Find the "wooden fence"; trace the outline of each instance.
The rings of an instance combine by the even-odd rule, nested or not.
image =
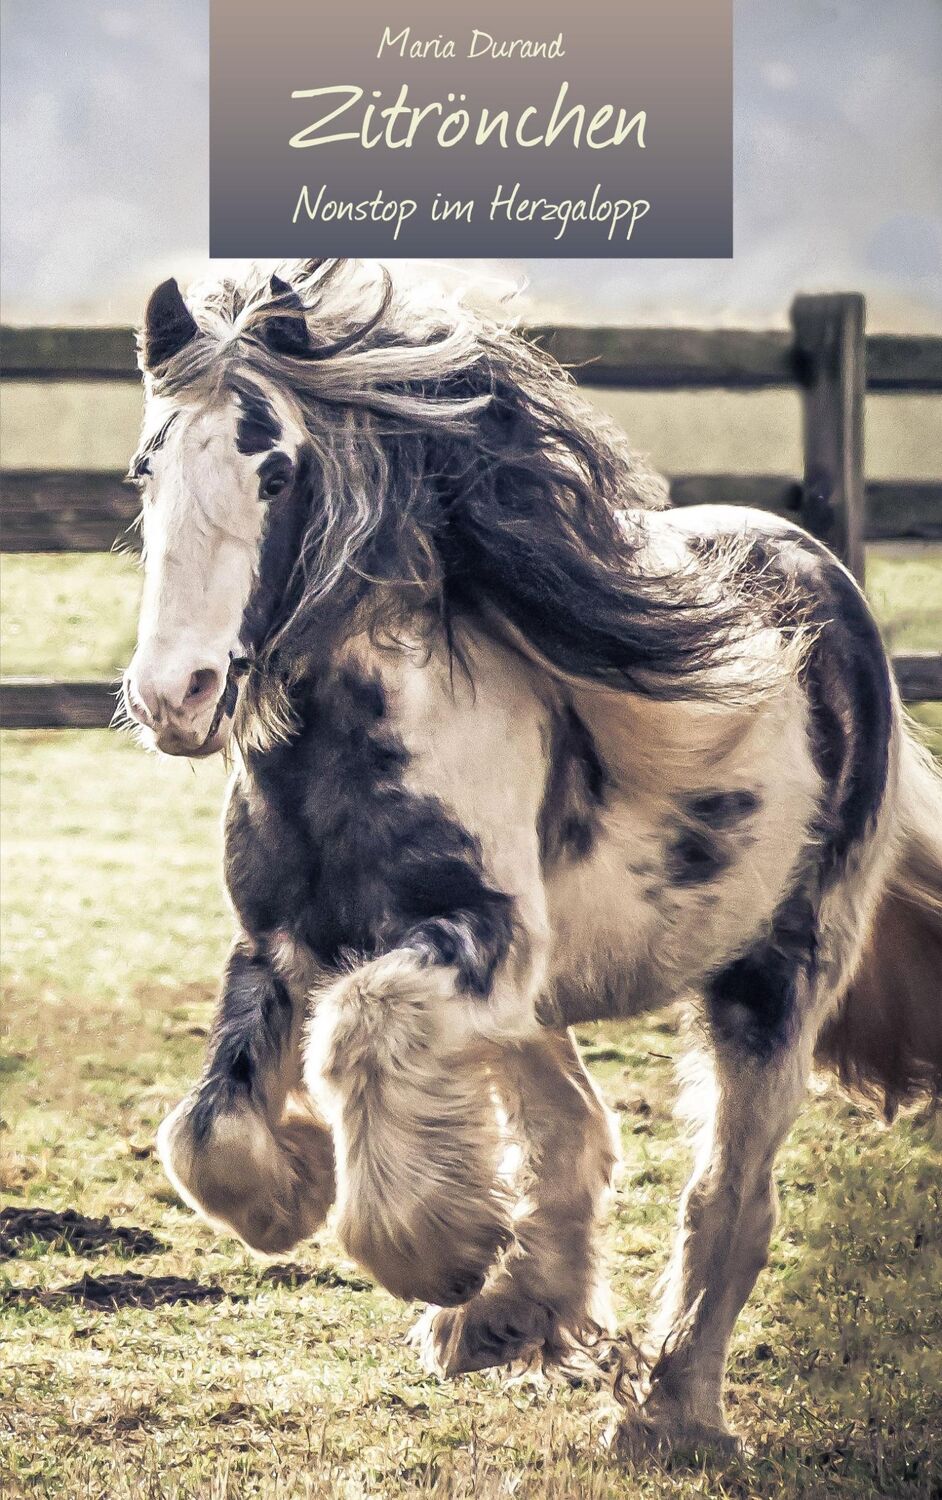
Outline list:
[[[701,474],[671,476],[672,498],[679,506],[712,502],[757,505],[796,520],[835,550],[862,581],[866,540],[942,540],[942,482],[865,482],[863,442],[865,394],[942,393],[942,338],[865,335],[865,299],[855,294],[798,297],[792,306],[792,332],[556,327],[533,330],[562,362],[575,366],[584,386],[638,390],[799,388],[802,394],[804,467],[802,476]],[[137,513],[137,497],[118,474],[80,471],[4,471],[2,549],[7,552],[108,551],[118,538],[133,545],[137,533],[124,534]],[[138,381],[132,333],[125,328],[7,328],[2,331],[4,381]],[[111,721],[117,685],[113,682],[7,678],[0,683],[0,726],[12,728],[103,727]],[[906,699],[942,699],[942,653],[925,652],[894,656],[894,669]]]

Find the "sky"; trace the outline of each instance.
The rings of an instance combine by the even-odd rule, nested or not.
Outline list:
[[[859,290],[868,295],[868,326],[893,331],[942,331],[942,0],[734,0],[736,44],[735,161],[735,254],[732,260],[517,261],[498,264],[527,285],[526,308],[531,316],[579,322],[783,325],[796,290]],[[2,0],[0,186],[0,294],[4,319],[13,322],[124,322],[138,319],[150,286],[171,273],[184,281],[207,271],[208,93],[208,0]]]

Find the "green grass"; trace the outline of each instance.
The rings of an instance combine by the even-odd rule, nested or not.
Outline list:
[[[134,644],[141,575],[136,559],[129,554],[13,555],[2,559],[3,610],[0,619],[0,658],[6,675],[49,675],[68,680],[90,676],[116,677],[128,661]]]
[[[747,1457],[673,1472],[655,1463],[631,1472],[598,1452],[608,1410],[598,1391],[474,1376],[447,1386],[423,1375],[404,1340],[413,1312],[364,1284],[327,1232],[296,1256],[320,1278],[295,1288],[274,1285],[240,1247],[202,1226],[179,1205],[151,1151],[156,1123],[198,1072],[230,924],[220,886],[218,825],[223,771],[149,758],[113,734],[86,733],[3,735],[3,1028],[0,1061],[0,1187],[7,1202],[68,1208],[150,1228],[172,1248],[146,1257],[73,1256],[37,1243],[0,1264],[0,1287],[60,1287],[87,1272],[187,1276],[232,1294],[224,1302],[102,1312],[77,1305],[0,1304],[0,1494],[111,1497],[467,1496],[600,1497],[937,1497],[942,1489],[942,1118],[907,1118],[888,1131],[831,1091],[812,1097],[780,1160],[783,1215],[771,1261],[738,1326],[731,1371],[730,1408],[751,1449]],[[643,1323],[671,1238],[676,1199],[689,1163],[671,1118],[676,1028],[671,1015],[634,1026],[583,1029],[590,1064],[621,1117],[625,1163],[607,1235],[620,1318],[633,1330]],[[4,670],[84,674],[118,670],[133,637],[134,586],[126,560],[75,559],[5,563]],[[941,559],[897,551],[872,560],[871,593],[897,648],[937,646],[942,636]]]

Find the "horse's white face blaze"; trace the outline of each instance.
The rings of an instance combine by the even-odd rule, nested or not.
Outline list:
[[[245,405],[238,391],[203,409],[174,408],[165,402],[152,401],[137,469],[143,488],[144,583],[135,654],[125,676],[125,702],[148,744],[172,755],[205,756],[223,748],[231,730],[236,687],[229,663],[244,655],[243,618],[257,584],[267,513],[266,475],[279,468],[289,484],[305,435],[301,420],[274,391],[264,391],[265,403],[276,419],[264,440],[247,438]]]

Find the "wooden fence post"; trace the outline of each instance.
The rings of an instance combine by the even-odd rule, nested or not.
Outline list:
[[[803,391],[804,468],[801,513],[802,524],[842,559],[862,585],[864,578],[865,489],[864,480],[864,408],[866,384],[865,300],[860,294],[801,295],[793,302],[792,313],[798,377]]]

